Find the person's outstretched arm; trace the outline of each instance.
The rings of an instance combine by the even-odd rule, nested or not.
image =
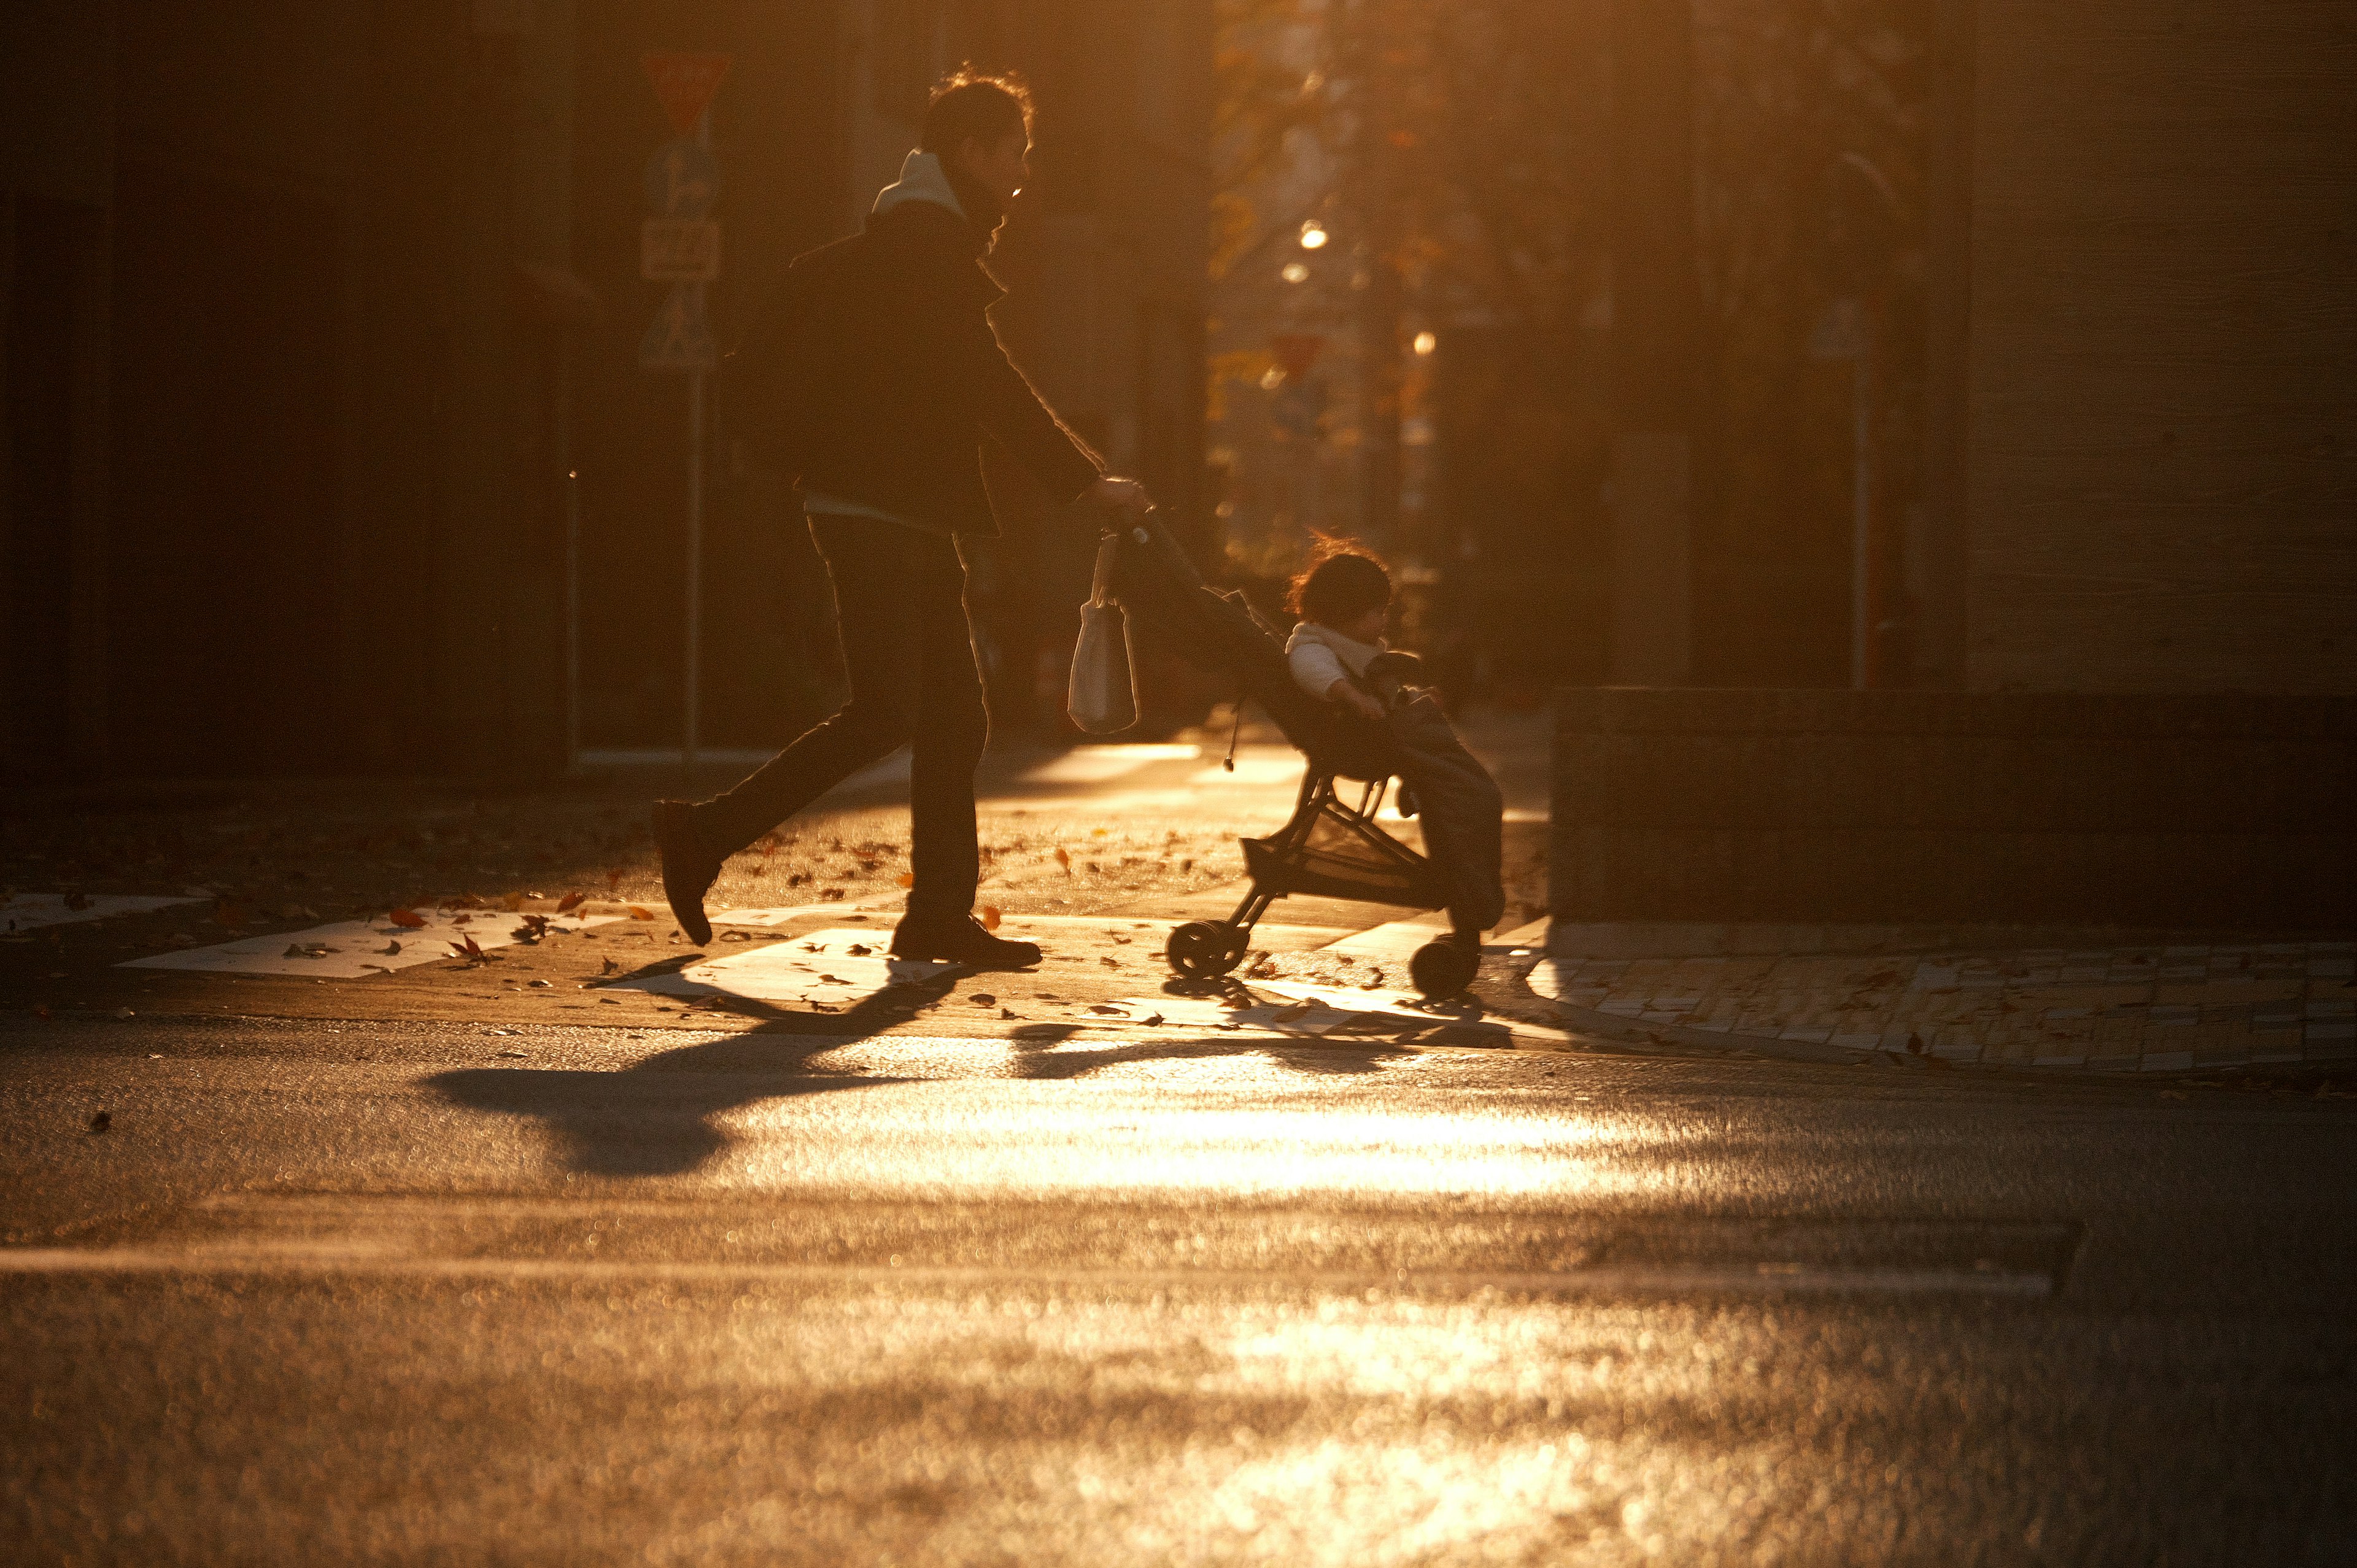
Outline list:
[[[1142,512],[1151,503],[1138,481],[1104,474],[1102,458],[1053,413],[1026,376],[1013,363],[992,328],[985,325],[987,350],[977,348],[982,425],[1059,500],[1071,501],[1088,494],[1102,502]]]

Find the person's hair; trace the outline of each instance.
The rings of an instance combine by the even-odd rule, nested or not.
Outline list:
[[[1019,73],[985,74],[963,66],[933,88],[922,124],[920,150],[946,157],[954,154],[969,139],[989,149],[1012,135],[1029,134],[1035,109],[1030,91]]]
[[[1336,626],[1390,605],[1392,584],[1388,570],[1379,558],[1346,541],[1321,536],[1308,565],[1292,580],[1286,607],[1294,614],[1328,626]]]

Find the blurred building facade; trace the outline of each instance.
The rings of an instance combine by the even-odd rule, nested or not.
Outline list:
[[[733,58],[710,120],[726,250],[710,315],[723,343],[744,328],[794,253],[853,231],[909,147],[930,82],[960,61],[1026,70],[1041,97],[1038,199],[1011,223],[996,266],[1013,288],[1001,324],[1049,398],[1120,467],[1144,474],[1186,531],[1202,532],[1200,339],[1209,0],[834,0],[790,6],[717,0],[646,6],[618,0],[274,0],[195,8],[142,0],[27,0],[0,15],[0,299],[5,317],[6,482],[0,499],[5,774],[12,781],[354,771],[533,777],[567,760],[565,639],[568,501],[578,508],[584,743],[678,744],[687,425],[682,377],[640,371],[636,349],[664,288],[637,277],[646,162],[673,134],[640,69],[649,50],[715,50]],[[708,424],[705,664],[707,744],[778,744],[828,703],[823,585],[786,495],[731,461],[728,408]],[[1051,596],[1045,564],[1085,576],[1085,529],[1009,489],[1008,563],[978,572],[997,686],[1025,696],[1084,592]]]

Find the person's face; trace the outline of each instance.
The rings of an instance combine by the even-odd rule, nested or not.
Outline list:
[[[1028,158],[1031,147],[1028,134],[1019,129],[992,145],[970,139],[961,145],[956,157],[961,169],[998,198],[1002,205],[1009,205],[1028,179]]]
[[[1387,626],[1388,607],[1384,607],[1365,611],[1354,619],[1337,628],[1345,636],[1361,642],[1373,642],[1382,637]]]

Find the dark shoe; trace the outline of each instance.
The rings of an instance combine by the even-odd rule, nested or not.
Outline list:
[[[1041,950],[1034,943],[999,939],[990,934],[971,915],[948,921],[903,919],[895,929],[889,950],[893,956],[912,960],[952,961],[974,969],[1006,970],[1032,967],[1041,962]]]
[[[653,806],[653,831],[660,852],[664,889],[670,909],[691,943],[698,947],[710,945],[713,930],[702,903],[721,868],[723,859],[705,850],[694,828],[693,805],[680,800],[659,800]]]

